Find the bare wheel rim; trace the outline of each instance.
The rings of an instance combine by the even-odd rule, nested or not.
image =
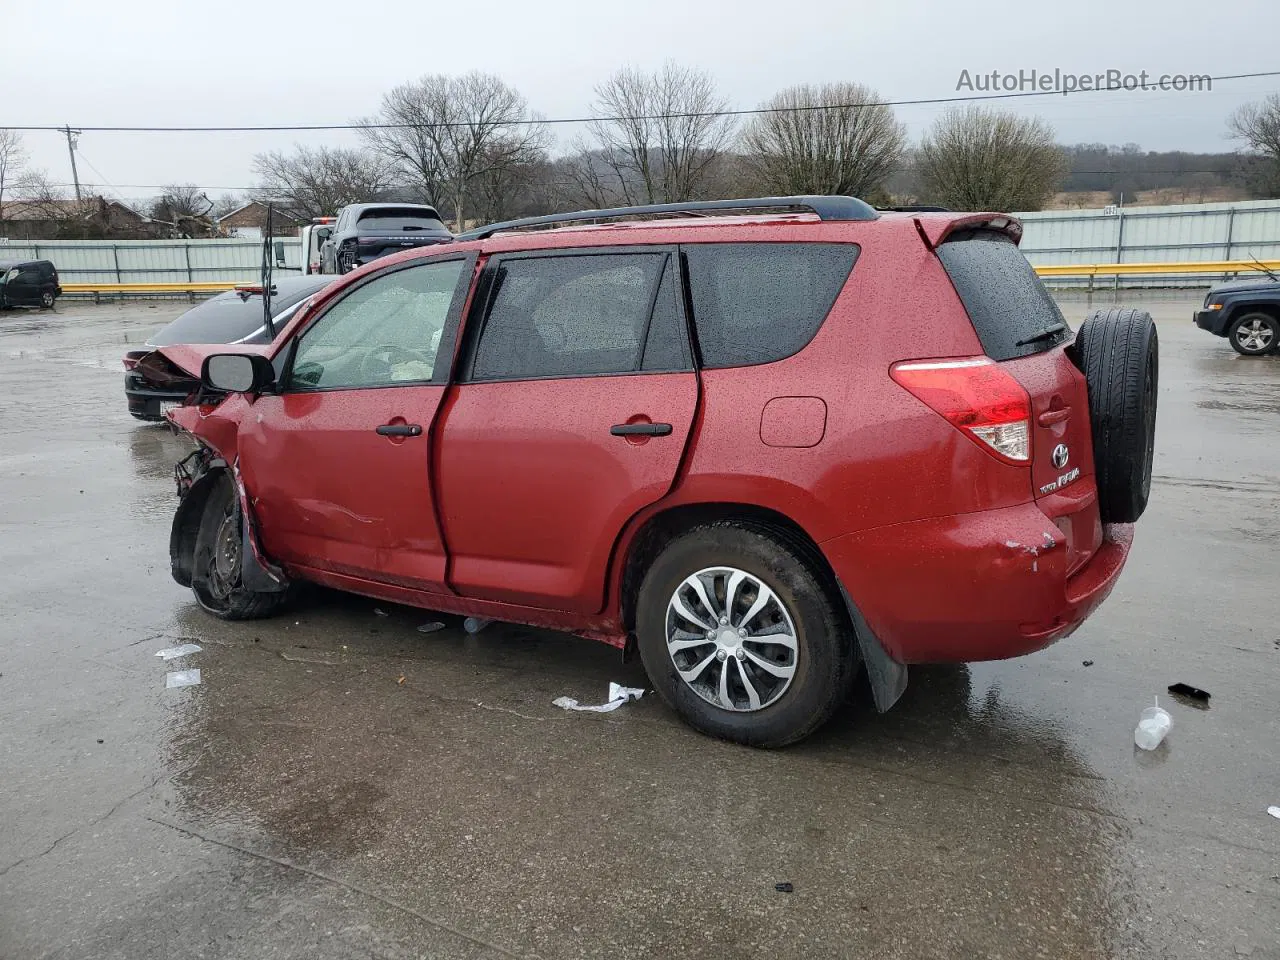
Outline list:
[[[679,677],[698,696],[717,707],[736,712],[752,712],[766,708],[778,700],[790,686],[799,661],[799,645],[793,617],[779,596],[757,576],[735,567],[707,567],[685,578],[677,587],[668,604],[665,623],[667,650]]]
[[[241,540],[237,513],[232,507],[222,518],[215,536],[209,579],[210,592],[219,599],[226,599],[231,595],[240,578],[241,554]]]
[[[1236,332],[1237,341],[1244,349],[1252,351],[1261,351],[1271,346],[1274,336],[1272,328],[1261,320],[1255,317],[1250,321],[1239,326]]]

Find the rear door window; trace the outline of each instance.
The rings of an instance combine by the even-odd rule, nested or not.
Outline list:
[[[954,234],[938,247],[937,252],[968,314],[986,354],[997,362],[1043,352],[1064,342],[1071,334],[1063,315],[1026,258],[1008,235],[990,230],[968,230]]]
[[[471,367],[472,380],[499,380],[606,375],[651,370],[688,368],[688,346],[678,305],[671,255],[664,251],[619,254],[607,253],[505,259],[495,266],[489,306]]]
[[[795,354],[813,339],[848,278],[858,254],[858,246],[850,244],[788,243],[752,243],[744,244],[701,244],[682,247],[688,274],[694,324],[705,368],[740,366],[772,362]]]

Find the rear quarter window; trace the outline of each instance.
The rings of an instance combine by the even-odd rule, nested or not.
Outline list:
[[[998,362],[1043,352],[1064,342],[1071,334],[1063,315],[1030,264],[1014,242],[1005,234],[988,230],[972,230],[955,233],[937,248],[937,253],[965,308],[986,354]],[[1060,326],[1060,332],[1040,336]]]
[[[853,244],[782,243],[694,244],[681,248],[687,267],[693,315],[704,367],[715,368],[769,363],[795,354],[813,339],[851,272],[859,250]]]

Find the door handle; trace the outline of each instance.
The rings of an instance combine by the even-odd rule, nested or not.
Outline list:
[[[670,435],[673,431],[672,425],[668,423],[659,423],[642,422],[638,423],[628,423],[612,425],[610,431],[613,436],[663,436]]]
[[[1037,421],[1039,425],[1046,427],[1062,422],[1069,418],[1071,412],[1070,407],[1063,407],[1061,408],[1048,410],[1040,414]]]
[[[394,423],[381,425],[376,427],[376,433],[383,436],[396,437],[416,437],[422,435],[422,427],[416,424]]]

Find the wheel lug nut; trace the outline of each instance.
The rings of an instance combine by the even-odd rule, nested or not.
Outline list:
[[[727,654],[724,649],[719,649],[721,650],[717,650],[716,655],[717,660],[722,662],[726,660]]]
[[[706,633],[706,637],[709,639],[714,639],[716,636],[716,630],[708,630]]]
[[[734,652],[735,657],[739,660],[743,660],[745,656],[745,652],[742,647],[737,647]]]
[[[720,617],[718,622],[722,625],[726,625],[728,622],[727,617]]]
[[[739,628],[738,633],[739,637],[746,637],[747,633],[746,628]]]

